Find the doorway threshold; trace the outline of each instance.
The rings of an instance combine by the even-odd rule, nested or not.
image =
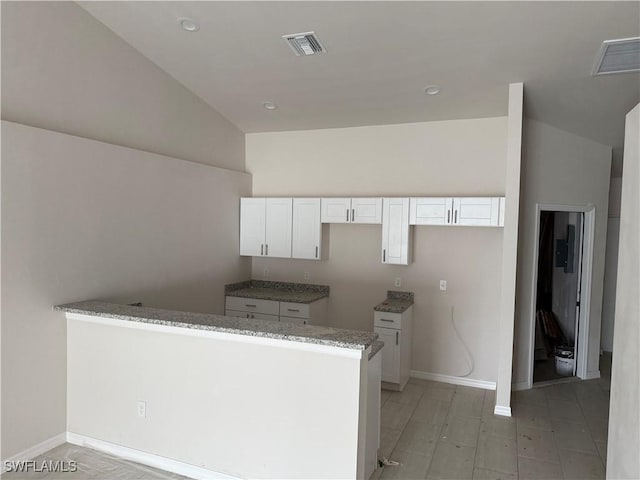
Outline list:
[[[569,377],[566,377],[543,381],[533,383],[532,388],[545,387],[551,385],[578,382],[582,380],[578,377],[573,376]]]

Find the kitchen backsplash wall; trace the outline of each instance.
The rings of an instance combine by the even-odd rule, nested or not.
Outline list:
[[[329,323],[336,327],[373,330],[373,306],[385,298],[387,290],[408,290],[415,293],[412,369],[437,374],[459,376],[470,372],[463,346],[452,325],[452,313],[462,341],[469,347],[475,364],[469,378],[494,382],[498,364],[495,349],[501,288],[502,228],[446,227],[414,227],[414,262],[408,266],[383,265],[380,258],[381,225],[332,224],[323,240],[329,242],[329,259],[324,261],[252,258],[253,279],[319,283],[330,285]],[[505,184],[507,117],[306,131],[247,134],[247,170],[253,175],[253,196],[330,196],[503,195]],[[439,280],[447,280],[447,291],[439,291]],[[401,278],[402,287],[394,287],[396,277]],[[310,280],[304,280],[304,272],[310,272]]]

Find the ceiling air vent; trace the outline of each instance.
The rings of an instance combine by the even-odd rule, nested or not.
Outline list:
[[[285,35],[282,37],[288,44],[297,56],[313,55],[319,53],[325,53],[326,51],[316,36],[314,32],[308,32],[304,33],[301,33]]]
[[[598,54],[597,61],[592,74],[597,75],[640,71],[640,37],[604,41]]]

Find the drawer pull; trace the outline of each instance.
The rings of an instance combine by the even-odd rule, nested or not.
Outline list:
[[[247,304],[245,304],[246,307],[250,307],[255,308],[257,307],[257,305]]]
[[[454,212],[454,223],[458,224],[457,223],[458,221],[457,217],[458,219],[458,211],[457,208]]]
[[[316,246],[315,249],[315,257],[318,258],[318,246]]]
[[[396,345],[398,345],[399,341],[399,332],[396,332]]]
[[[393,323],[394,321],[395,320],[385,319],[379,319],[384,322],[389,322]]]
[[[264,255],[264,244],[261,244],[261,255]]]
[[[286,309],[290,312],[298,312],[301,310],[297,309],[293,309],[290,308]]]
[[[265,247],[265,255],[268,256],[268,244],[266,244]]]
[[[346,212],[346,221],[349,222],[349,209],[347,209]]]
[[[354,222],[355,218],[355,209],[352,209],[351,212],[351,221]]]

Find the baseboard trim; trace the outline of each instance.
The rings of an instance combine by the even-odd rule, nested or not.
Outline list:
[[[31,460],[36,457],[44,453],[65,443],[66,441],[66,433],[61,433],[20,452],[2,461],[2,468],[1,470],[3,473],[7,470],[6,466],[7,462],[18,462]]]
[[[205,480],[240,480],[236,477],[234,477],[173,459],[152,454],[120,445],[79,434],[71,432],[66,432],[66,442],[76,445],[89,448],[110,454],[125,459],[163,470],[192,478]]]
[[[601,378],[601,373],[599,370],[596,370],[592,371],[587,371],[586,376],[582,379],[584,380],[588,380],[597,379]]]
[[[525,390],[532,388],[532,386],[527,382],[520,382],[516,383],[512,383],[512,391],[516,391]]]
[[[494,414],[497,415],[503,416],[510,417],[512,416],[511,409],[510,407],[500,406],[496,405],[494,409]]]
[[[457,385],[474,387],[491,390],[496,390],[496,383],[485,381],[466,378],[426,372],[414,370],[411,370],[410,377],[419,379],[435,381]]]

